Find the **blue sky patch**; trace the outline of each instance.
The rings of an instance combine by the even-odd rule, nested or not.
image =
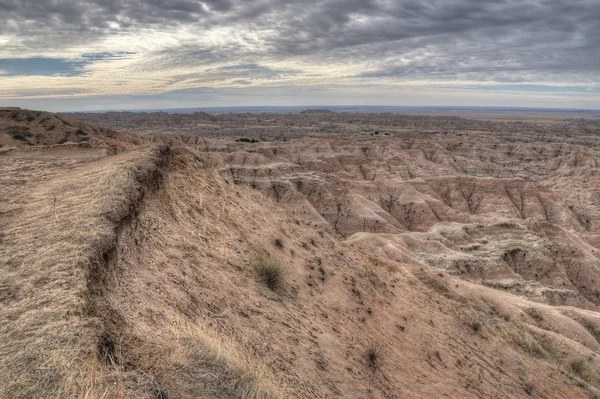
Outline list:
[[[47,58],[43,57],[21,58],[0,58],[0,76],[66,76],[68,77],[82,75],[85,71],[85,66],[98,61],[107,61],[123,59],[133,54],[125,52],[105,52],[103,53],[93,53],[85,54],[81,57],[72,59],[64,58]]]
[[[47,58],[38,57],[34,58],[18,58],[0,59],[0,76],[76,76],[84,73],[84,67],[88,62],[81,60],[72,60],[60,58]]]

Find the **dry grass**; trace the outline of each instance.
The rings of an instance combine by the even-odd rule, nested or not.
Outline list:
[[[592,371],[587,363],[585,358],[578,357],[580,358],[571,358],[566,361],[566,368],[569,373],[580,378],[584,381],[589,384],[595,385],[597,382],[597,378]]]
[[[174,397],[205,397],[251,399],[267,399],[284,397],[283,393],[270,371],[264,364],[243,354],[234,342],[223,335],[219,335],[198,324],[188,325],[174,329],[176,340],[175,348],[167,360],[172,366],[169,377],[174,381],[179,381],[179,390]]]
[[[274,259],[266,258],[259,261],[255,266],[256,272],[260,281],[267,286],[270,290],[275,291],[281,288],[284,281],[284,269],[280,261]]]
[[[86,300],[90,294],[90,284],[96,284],[88,278],[90,269],[115,242],[115,226],[128,214],[141,193],[142,182],[156,171],[159,153],[154,151],[135,151],[122,155],[90,163],[84,159],[74,158],[67,154],[44,157],[33,153],[33,159],[3,158],[0,162],[0,170],[4,172],[2,182],[6,190],[0,196],[9,196],[16,209],[13,213],[0,214],[0,222],[4,235],[0,248],[3,255],[0,261],[0,291],[10,293],[0,308],[0,319],[11,321],[0,325],[0,398],[21,398],[72,397],[84,387],[84,375],[77,370],[84,370],[88,361],[96,356],[95,341],[81,338],[98,336],[99,320],[94,318],[87,320],[91,310]]]
[[[524,310],[524,311],[533,319],[538,322],[542,322],[544,319],[544,317],[542,313],[537,309],[533,307],[530,307]]]
[[[486,316],[482,313],[472,309],[466,308],[461,307],[458,311],[457,317],[468,327],[473,334],[477,334],[482,333],[483,328],[487,323]]]
[[[541,358],[545,358],[549,356],[549,354],[535,337],[527,331],[524,325],[517,326],[516,324],[509,322],[503,322],[498,325],[498,329],[508,342],[518,347],[528,355]]]
[[[367,363],[370,369],[375,370],[379,369],[381,365],[382,361],[382,352],[379,346],[375,344],[371,344],[367,349],[365,354]]]
[[[596,341],[600,343],[600,329],[596,324],[589,320],[582,318],[578,319],[575,320],[580,324],[593,336]]]

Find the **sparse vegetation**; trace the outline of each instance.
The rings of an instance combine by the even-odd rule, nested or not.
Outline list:
[[[257,143],[260,141],[256,139],[249,138],[243,137],[245,138],[240,138],[236,140],[237,142],[252,143]]]
[[[175,328],[174,333],[178,338],[170,355],[171,366],[164,372],[179,384],[172,388],[176,391],[170,397],[201,397],[205,395],[221,398],[264,399],[274,399],[282,397],[282,393],[271,372],[264,364],[250,358],[241,352],[235,343],[221,334],[217,335],[204,327],[199,325],[188,325]]]
[[[482,328],[482,324],[480,320],[476,319],[472,318],[474,319],[469,320],[468,323],[469,326],[474,333],[478,333],[480,332]]]
[[[533,319],[538,322],[542,322],[544,319],[543,315],[538,309],[531,307],[526,309],[525,308],[525,312]]]
[[[190,115],[116,113],[103,118],[114,126],[131,117],[147,130],[188,129],[173,135],[131,134],[93,127],[69,118],[39,114],[28,129],[28,111],[19,111],[18,121],[0,109],[0,146],[11,150],[1,156],[0,231],[0,319],[10,321],[6,330],[0,329],[0,396],[14,399],[76,397],[88,399],[137,397],[178,398],[212,397],[225,398],[335,397],[350,392],[360,397],[414,389],[414,397],[439,394],[436,386],[409,385],[415,377],[405,359],[422,359],[418,379],[429,370],[441,379],[458,381],[472,394],[491,397],[499,385],[508,384],[514,394],[538,396],[547,391],[570,398],[582,393],[577,385],[593,393],[600,362],[593,354],[598,347],[581,329],[571,329],[574,319],[598,339],[594,306],[600,303],[600,284],[594,272],[598,257],[595,234],[598,203],[595,145],[599,129],[578,137],[573,126],[562,124],[558,135],[553,127],[440,118],[343,113]],[[269,255],[247,261],[266,242]],[[162,151],[149,141],[173,144]],[[420,338],[434,338],[434,346],[424,346]],[[283,261],[294,260],[293,273]],[[191,135],[200,126],[205,135]],[[241,132],[249,138],[235,142]]]
[[[466,203],[468,210],[471,214],[476,214],[479,210],[481,206],[483,197],[478,193],[477,185],[475,181],[469,180],[462,178],[458,178],[457,184],[458,190]]]
[[[437,278],[427,275],[420,275],[419,278],[423,283],[437,291],[441,292],[445,292],[449,291],[449,289],[445,282]]]
[[[376,345],[372,345],[367,349],[366,354],[366,358],[368,366],[373,370],[375,370],[379,369],[382,361],[382,353],[380,348]]]
[[[600,328],[594,323],[589,320],[582,318],[576,320],[596,339],[596,341],[600,343]]]
[[[527,376],[524,381],[523,384],[524,391],[530,396],[533,396],[535,388],[534,382],[532,378],[533,377]]]
[[[284,269],[280,261],[274,259],[268,258],[264,258],[257,263],[255,267],[259,280],[267,287],[271,290],[275,291],[281,288],[283,284],[284,280]]]
[[[587,383],[594,385],[597,381],[596,377],[591,370],[585,358],[579,357],[574,358],[566,360],[566,368],[569,373],[580,378]]]
[[[499,325],[498,327],[508,341],[515,345],[529,355],[541,358],[545,358],[549,356],[548,352],[544,348],[540,343],[532,334],[527,331],[525,327],[515,323],[507,322]]]

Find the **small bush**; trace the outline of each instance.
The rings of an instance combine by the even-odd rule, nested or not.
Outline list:
[[[469,327],[472,333],[476,334],[482,332],[484,325],[485,320],[486,322],[485,316],[477,312],[473,311],[465,311],[461,314],[460,318],[464,323],[465,325]]]
[[[476,333],[480,332],[482,327],[482,323],[478,320],[474,319],[470,319],[468,324],[473,332]]]
[[[381,363],[381,353],[380,349],[376,346],[375,345],[368,348],[366,353],[366,357],[367,363],[370,368],[374,370],[378,369]]]
[[[284,272],[283,267],[279,261],[272,259],[262,259],[256,266],[256,271],[260,281],[266,285],[270,290],[275,291],[281,287],[283,283],[283,276]]]
[[[274,240],[274,244],[277,248],[282,249],[284,248],[284,245],[282,240],[278,238]]]
[[[257,143],[260,141],[256,139],[252,139],[244,137],[245,138],[240,138],[236,140],[238,142],[253,143]]]

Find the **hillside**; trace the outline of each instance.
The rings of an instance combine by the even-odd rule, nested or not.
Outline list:
[[[537,144],[520,144],[507,155],[501,144],[476,138],[461,147],[443,138],[404,132],[358,138],[330,137],[300,138],[286,142],[245,143],[226,138],[209,140],[188,134],[139,135],[101,128],[43,113],[9,110],[0,112],[3,146],[0,155],[0,319],[9,321],[0,326],[0,398],[200,398],[283,398],[596,397],[599,393],[600,315],[597,311],[597,235],[593,189],[596,152],[573,144],[556,155],[540,155],[528,179],[507,176],[528,169],[523,163]],[[89,140],[78,140],[76,128],[84,131]],[[57,127],[49,132],[41,128],[50,122]],[[16,125],[31,135],[14,134]],[[485,142],[485,148],[473,149],[476,142]],[[485,153],[496,144],[493,156]]]

